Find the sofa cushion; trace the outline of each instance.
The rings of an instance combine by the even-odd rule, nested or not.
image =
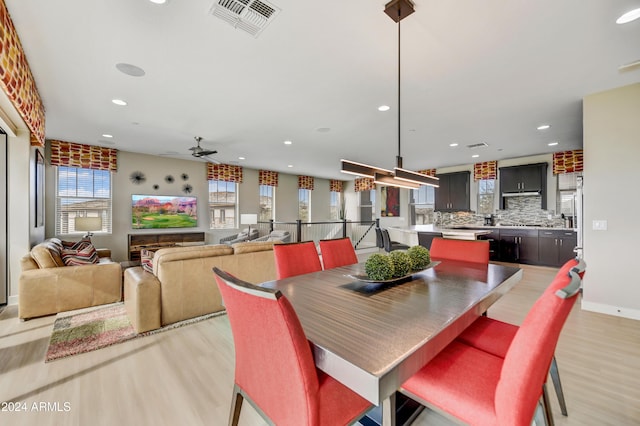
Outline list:
[[[30,254],[40,268],[49,268],[65,266],[61,256],[61,245],[57,245],[60,240],[56,241],[47,240],[33,247]]]
[[[62,260],[66,266],[78,266],[82,265],[95,264],[99,263],[99,258],[97,252],[95,248],[91,243],[87,245],[83,244],[80,249],[62,249]]]
[[[235,254],[249,253],[254,252],[269,250],[273,250],[273,244],[279,242],[271,241],[264,241],[260,242],[242,242],[233,244],[232,247]]]

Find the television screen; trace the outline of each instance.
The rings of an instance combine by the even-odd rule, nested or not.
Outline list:
[[[146,195],[132,195],[132,229],[172,228],[197,227],[197,197],[169,196]]]

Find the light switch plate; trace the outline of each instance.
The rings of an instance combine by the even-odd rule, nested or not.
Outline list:
[[[607,230],[607,220],[593,220],[592,225],[592,229],[595,230]]]

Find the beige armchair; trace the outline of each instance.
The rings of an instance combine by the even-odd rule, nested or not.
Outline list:
[[[259,237],[259,233],[258,229],[252,229],[249,233],[249,229],[246,228],[239,233],[226,237],[220,239],[219,243],[223,244],[232,245],[236,243],[254,240]]]
[[[252,241],[258,242],[263,241],[272,241],[285,243],[290,242],[290,235],[289,231],[281,230],[274,230],[267,235],[258,238]]]

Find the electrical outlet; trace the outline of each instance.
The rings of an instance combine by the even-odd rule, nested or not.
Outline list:
[[[595,230],[603,230],[601,231],[607,230],[607,220],[593,220],[592,225],[592,229]]]

